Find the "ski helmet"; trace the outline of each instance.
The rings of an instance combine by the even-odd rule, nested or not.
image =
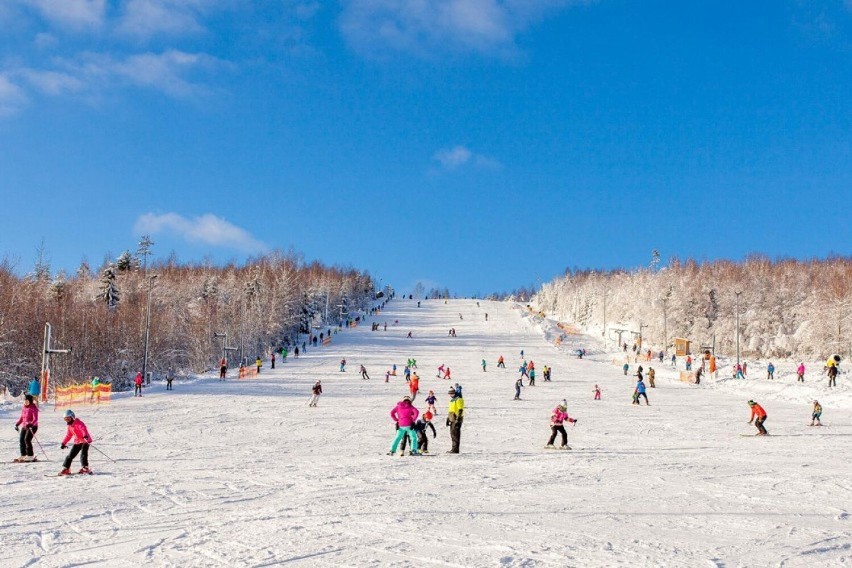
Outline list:
[[[411,400],[410,396],[404,396],[403,401],[406,401],[411,402]]]
[[[753,400],[749,400],[747,404],[750,406],[754,406],[756,404]]]
[[[433,414],[432,413],[427,411],[423,416],[424,420],[429,421],[433,418]]]
[[[69,409],[65,411],[64,418],[68,418],[75,419],[75,413],[71,410]]]

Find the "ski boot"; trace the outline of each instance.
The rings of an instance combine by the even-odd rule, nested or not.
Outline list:
[[[547,444],[544,448],[544,449],[549,450],[555,449],[555,446],[552,444]]]
[[[25,461],[26,460],[26,456],[20,456],[20,457],[13,459],[13,463],[20,463]]]
[[[58,475],[61,476],[65,476],[72,475],[70,469],[71,468],[63,468]]]
[[[78,473],[81,474],[89,474],[91,475],[93,473],[90,468],[86,466],[81,468]]]

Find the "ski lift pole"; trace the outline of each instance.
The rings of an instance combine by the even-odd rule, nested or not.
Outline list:
[[[51,324],[46,321],[45,326],[41,375],[40,379],[42,384],[41,387],[41,402],[47,402],[50,370],[50,354],[61,354],[70,353],[73,349],[56,349],[52,348],[52,331]]]

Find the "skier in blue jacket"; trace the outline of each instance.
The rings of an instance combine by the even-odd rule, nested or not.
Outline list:
[[[644,397],[646,401],[646,405],[649,405],[648,397],[647,397],[645,384],[640,376],[636,386],[634,400],[634,404],[639,404],[639,398]]]

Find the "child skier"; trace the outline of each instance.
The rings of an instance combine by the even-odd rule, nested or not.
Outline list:
[[[486,360],[483,358],[481,361],[481,365],[483,372],[487,372],[486,369]]]
[[[451,380],[451,369],[447,366],[445,369],[443,379],[446,380]]]
[[[418,444],[418,449],[420,454],[428,454],[428,445],[427,428],[431,428],[433,433],[433,439],[436,438],[436,431],[434,426],[431,422],[433,415],[427,411],[421,417],[417,419],[411,429],[416,433]],[[403,437],[401,442],[400,451],[404,454],[405,451],[407,438]]]
[[[501,355],[500,355],[497,362],[497,368],[503,368],[505,369],[504,357]]]
[[[752,420],[759,431],[757,435],[767,435],[768,433],[763,425],[767,417],[767,413],[759,404],[752,400],[748,400],[748,404],[752,410],[751,417],[748,423],[752,425]]]
[[[601,391],[600,387],[596,384],[595,386],[594,395],[594,400],[601,400]]]
[[[524,386],[523,383],[522,378],[518,378],[515,384],[515,395],[514,400],[521,400],[520,398],[521,388],[525,387]]]
[[[414,373],[409,383],[409,387],[412,401],[416,399],[417,394],[419,391],[419,376],[415,373]]]
[[[567,406],[563,402],[553,410],[550,422],[552,432],[549,440],[545,448],[548,449],[554,449],[554,443],[557,433],[561,433],[561,439],[562,443],[560,449],[566,450],[571,449],[567,444],[567,433],[563,424],[565,420],[572,424],[578,421],[572,418],[567,415]]]
[[[32,394],[27,393],[25,396],[20,418],[15,425],[15,430],[20,432],[20,457],[13,460],[15,462],[27,462],[38,461],[34,454],[32,442],[38,428],[38,417],[39,411]]]
[[[322,389],[321,382],[319,379],[312,388],[312,396],[309,403],[309,406],[316,407],[320,396],[322,393]]]
[[[638,379],[635,391],[633,403],[638,405],[640,404],[639,399],[640,397],[644,397],[646,402],[646,406],[649,406],[649,402],[647,397],[645,385],[642,378],[641,373],[638,374]]]
[[[433,391],[430,390],[426,399],[425,400],[427,403],[427,413],[430,412],[434,415],[438,414],[435,406],[436,398]]]
[[[438,367],[437,372],[437,377],[435,378],[442,378],[442,376],[444,372],[445,367],[444,364],[442,364]]]
[[[345,372],[346,361],[345,358],[340,360],[340,372]]]
[[[79,471],[80,474],[90,474],[92,473],[88,466],[88,453],[89,447],[92,441],[88,431],[85,425],[81,420],[77,419],[73,411],[69,409],[64,413],[64,419],[67,425],[67,432],[65,437],[61,443],[61,449],[67,449],[67,443],[73,437],[74,443],[69,454],[65,459],[63,464],[63,468],[59,474],[60,476],[71,475],[70,468],[75,457],[80,453],[82,467]]]
[[[410,397],[407,396],[394,407],[390,413],[391,418],[394,420],[398,428],[396,435],[388,455],[395,455],[400,442],[406,436],[410,437],[411,445],[411,455],[418,455],[418,442],[415,433],[412,428],[420,412],[412,405]]]
[[[822,426],[820,418],[822,412],[822,408],[820,404],[817,400],[814,400],[813,403],[812,422],[810,426]]]

